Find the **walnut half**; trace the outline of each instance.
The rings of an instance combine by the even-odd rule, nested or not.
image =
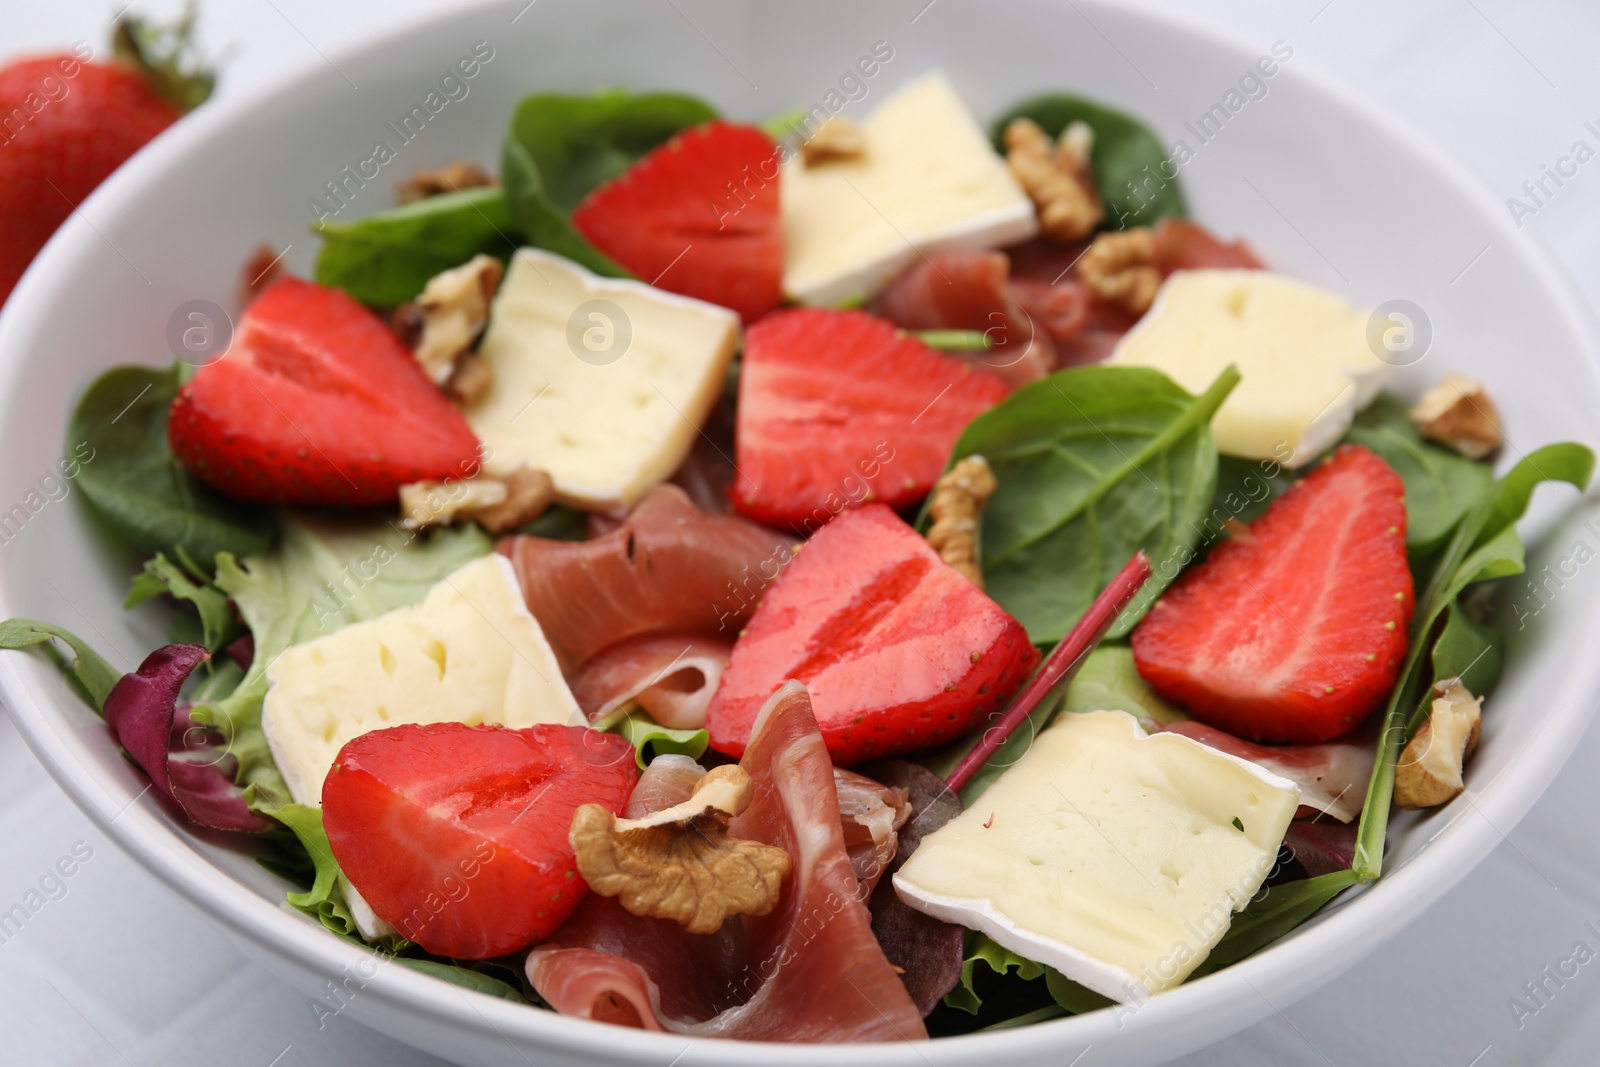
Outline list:
[[[399,495],[404,527],[419,529],[475,519],[491,534],[502,533],[534,520],[549,507],[554,497],[553,481],[545,471],[522,469],[501,478],[485,477],[464,480],[415,482],[402,486]]]
[[[1048,238],[1063,242],[1078,241],[1092,233],[1105,217],[1105,209],[1093,180],[1089,157],[1093,141],[1092,129],[1083,123],[1072,123],[1063,132],[1059,142],[1053,142],[1038,124],[1027,118],[1017,118],[1008,125],[1004,133],[1007,163],[1013,175],[1035,204],[1041,232]]]
[[[1395,805],[1408,809],[1434,807],[1448,802],[1464,790],[1463,767],[1477,747],[1481,726],[1481,698],[1473,696],[1456,677],[1436,683],[1429,716],[1406,746],[1396,767],[1393,794]]]
[[[396,187],[396,200],[403,205],[446,193],[495,184],[494,179],[484,170],[475,164],[455,158],[441,167],[418,170]]]
[[[415,302],[401,306],[395,313],[395,326],[402,339],[412,347],[416,358],[432,381],[442,387],[450,387],[461,378],[462,365],[486,325],[491,303],[503,275],[503,265],[492,256],[480,254],[458,267],[448,269],[430,279]],[[475,377],[488,371],[488,363],[471,364]],[[489,384],[486,377],[474,391],[479,393]],[[456,386],[457,393],[466,391]]]
[[[801,145],[803,163],[808,168],[829,162],[861,158],[866,152],[866,132],[857,124],[842,116],[832,116],[824,121]]]
[[[1464,457],[1475,460],[1485,458],[1499,449],[1503,442],[1498,412],[1481,382],[1452,372],[1424,394],[1411,411],[1411,422],[1420,435],[1442,443]]]
[[[766,915],[777,905],[783,881],[793,867],[789,854],[781,848],[726,835],[726,820],[748,805],[751,788],[749,774],[735,764],[715,768],[701,778],[689,800],[638,819],[620,819],[599,805],[585,804],[576,810],[569,833],[579,871],[594,893],[617,899],[630,914],[673,920],[690,933],[711,933],[720,929],[728,917],[737,914]]]
[[[984,583],[980,563],[979,533],[981,512],[997,487],[996,479],[983,456],[973,455],[962,458],[937,480],[929,507],[932,524],[927,535],[928,542],[942,560],[982,588]]]
[[[1129,230],[1099,233],[1078,261],[1078,274],[1097,297],[1136,316],[1144,314],[1152,305],[1162,280],[1159,270],[1154,266],[1155,246],[1150,228],[1136,227]]]

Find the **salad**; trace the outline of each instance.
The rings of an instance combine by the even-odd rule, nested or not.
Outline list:
[[[1279,940],[1342,893],[1380,878],[1392,809],[1434,810],[1461,794],[1502,660],[1494,583],[1524,569],[1516,525],[1540,481],[1588,485],[1594,456],[1570,442],[1522,452],[1496,476],[1502,429],[1487,385],[1450,373],[1414,402],[1386,390],[1392,363],[1364,312],[1192,221],[1163,143],[1137,118],[1071,94],[1034,97],[983,126],[942,73],[926,72],[859,116],[827,103],[752,125],[678,92],[529,95],[511,116],[497,171],[461,159],[408,177],[393,209],[353,219],[334,182],[312,206],[321,243],[311,279],[286,274],[270,248],[249,258],[237,327],[225,352],[160,368],[121,365],[89,383],[70,421],[67,456],[85,498],[135,558],[126,607],[166,612],[171,641],[124,676],[68,629],[24,618],[0,623],[0,646],[48,655],[174,812],[233,839],[288,882],[287,905],[382,959],[482,993],[604,1023],[708,1037],[816,1042],[926,1039],[1141,1004]],[[881,43],[856,68],[869,79],[895,55]]]

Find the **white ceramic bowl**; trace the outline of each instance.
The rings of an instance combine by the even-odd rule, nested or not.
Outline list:
[[[233,282],[247,249],[269,240],[303,273],[315,253],[307,204],[347,164],[354,166],[476,41],[490,42],[494,58],[353,201],[344,218],[388,207],[392,182],[412,169],[461,155],[494,164],[512,102],[532,89],[586,92],[607,85],[702,93],[735,117],[755,118],[823,99],[854,60],[881,39],[895,50],[855,114],[916,73],[942,67],[984,118],[1031,91],[1076,90],[1125,108],[1196,151],[1181,172],[1193,215],[1220,234],[1245,234],[1272,265],[1371,305],[1402,297],[1424,308],[1435,332],[1431,352],[1401,377],[1410,389],[1452,368],[1486,379],[1506,418],[1512,455],[1552,440],[1596,441],[1590,414],[1600,410],[1595,332],[1567,284],[1494,203],[1416,136],[1292,58],[1204,145],[1185,127],[1225,98],[1268,46],[1245,47],[1165,17],[1091,0],[869,4],[837,0],[780,6],[694,0],[645,6],[610,0],[505,0],[438,17],[303,69],[267,91],[202,110],[151,145],[92,197],[32,266],[0,322],[0,513],[29,504],[60,456],[67,412],[88,378],[113,362],[167,362],[166,322],[177,305],[197,297],[233,307]],[[1600,568],[1581,568],[1512,641],[1505,680],[1491,703],[1468,794],[1432,818],[1395,821],[1386,877],[1259,956],[1118,1016],[1108,1011],[1016,1030],[907,1046],[837,1048],[825,1054],[840,1067],[1070,1060],[1093,1044],[1097,1063],[1151,1064],[1213,1042],[1314,990],[1417,916],[1494,847],[1549,783],[1588,720],[1600,692],[1600,657],[1593,656]],[[464,992],[407,970],[383,966],[279,905],[285,886],[219,837],[198,837],[149,795],[102,725],[36,656],[0,652],[0,691],[28,742],[71,796],[127,850],[217,923],[244,951],[315,998],[333,981],[354,993],[344,1011],[373,1027],[454,1060],[477,1064],[814,1064],[817,1049],[701,1042],[586,1023]],[[120,611],[132,560],[109,549],[76,501],[49,502],[0,542],[0,613],[54,620],[87,636],[125,670],[162,641],[159,615]],[[1569,491],[1544,490],[1525,529],[1545,533],[1531,567],[1559,559],[1580,536],[1596,543]]]

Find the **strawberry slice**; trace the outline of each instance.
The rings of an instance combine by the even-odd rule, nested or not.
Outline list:
[[[872,504],[845,512],[809,541],[768,590],[737,644],[706,716],[712,747],[735,757],[743,754],[762,703],[788,678],[805,682],[826,746],[836,764],[845,765],[941,745],[962,736],[1002,706],[1035,666],[1039,657],[1021,625],[965,577],[941,561],[925,540],[884,504]]]
[[[1205,561],[1181,576],[1131,636],[1137,670],[1160,694],[1185,706],[1197,719],[1248,740],[1318,744],[1346,733],[1362,722],[1390,693],[1405,655],[1414,603],[1413,582],[1405,550],[1406,515],[1401,478],[1382,460],[1361,446],[1346,446],[1273,503],[1242,535],[1217,546]]]
[[[776,144],[757,127],[714,121],[682,133],[649,153],[616,179],[595,189],[573,210],[572,224],[598,249],[639,278],[661,288],[731,308],[748,323],[776,307],[782,300],[783,255],[778,188],[779,163]]]
[[[306,505],[357,506],[395,502],[400,484],[422,480],[468,477],[476,469],[478,442],[465,420],[429,380],[412,355],[378,317],[343,292],[287,276],[272,284],[246,309],[226,356],[201,368],[178,393],[170,409],[168,435],[173,454],[197,477],[229,495],[245,500]]]
[[[735,511],[774,526],[794,525],[814,530],[849,505],[877,499],[898,508],[916,503],[932,488],[960,434],[973,418],[1005,397],[1009,388],[994,375],[936,351],[886,321],[862,311],[807,308],[774,313],[747,330],[736,417],[736,479],[729,492]]]
[[[432,953],[463,959],[485,959],[514,952],[549,934],[567,918],[587,892],[567,837],[574,813],[581,804],[594,803],[620,814],[639,777],[631,745],[619,736],[571,726],[540,725],[525,729],[445,723],[399,726],[363,734],[344,746],[322,789],[324,827],[341,870],[381,918]]]

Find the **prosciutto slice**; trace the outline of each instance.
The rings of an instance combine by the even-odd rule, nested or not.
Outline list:
[[[730,822],[729,834],[784,847],[795,860],[776,909],[768,916],[735,918],[713,935],[690,935],[673,922],[632,916],[613,900],[590,894],[554,936],[531,951],[526,964],[530,981],[546,1001],[564,1014],[679,1034],[747,1040],[807,1042],[861,1042],[926,1038],[920,1014],[874,938],[855,874],[845,850],[831,764],[803,686],[790,681],[763,707],[742,764],[755,786],[748,808]],[[663,787],[649,802],[659,805],[675,792]]]
[[[568,678],[573,694],[591,723],[603,718],[628,701],[636,702],[655,722],[672,729],[699,729],[704,725],[707,708],[731,656],[732,642],[696,634],[668,633],[642,635],[616,643],[588,660]]]
[[[868,898],[895,858],[898,845],[898,831],[912,813],[907,790],[888,786],[857,772],[835,768],[833,774],[840,812],[844,846],[861,888],[859,899]]]
[[[568,676],[608,647],[641,635],[667,633],[698,634],[730,642],[750,616],[763,591],[792,556],[795,540],[735,516],[708,516],[696,508],[678,486],[662,485],[651,490],[619,527],[591,541],[564,542],[523,535],[504,538],[497,548],[513,562],[527,603]]]
[[[1264,746],[1245,741],[1218,729],[1194,721],[1179,721],[1162,727],[1169,732],[1180,733],[1218,750],[1248,760],[1296,783],[1302,792],[1297,819],[1325,814],[1341,822],[1350,822],[1360,813],[1375,759],[1375,744],[1365,731],[1355,737],[1321,744]]]
[[[992,347],[980,352],[952,353],[996,373],[1014,388],[1039,380],[1055,370],[1056,358],[1049,323],[1070,323],[1075,313],[1081,319],[1082,307],[1071,308],[1071,297],[1024,306],[1009,283],[1010,263],[1005,253],[990,251],[939,251],[919,260],[887,288],[877,301],[876,312],[909,330],[955,329],[983,331],[990,337]]]

